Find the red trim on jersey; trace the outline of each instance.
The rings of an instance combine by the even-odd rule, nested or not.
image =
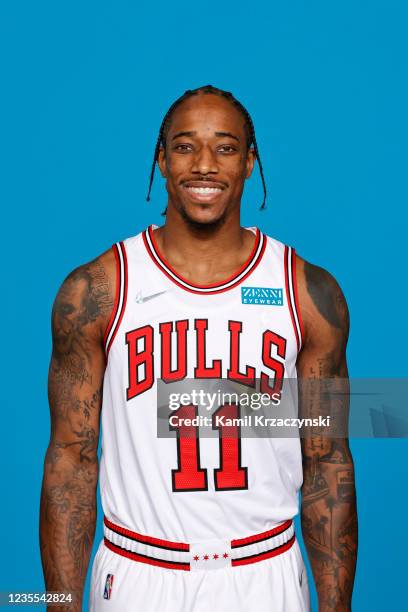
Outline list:
[[[174,542],[161,539],[150,536],[146,536],[119,526],[113,523],[104,516],[104,523],[106,527],[119,534],[147,545],[155,546],[166,549],[189,552],[190,548],[189,544],[178,542]]]
[[[115,319],[119,303],[120,287],[121,277],[120,270],[120,263],[117,244],[113,244],[112,247],[115,256],[116,270],[116,277],[115,282],[116,286],[115,293],[114,303],[109,322],[104,335],[103,341],[106,348],[106,342],[112,326]]]
[[[231,566],[237,566],[244,565],[254,563],[274,557],[279,555],[285,552],[290,549],[293,545],[295,541],[295,533],[287,542],[271,550],[241,558],[237,559],[231,559]]]
[[[119,243],[123,259],[123,278],[120,279],[123,284],[124,289],[123,292],[123,300],[120,315],[106,350],[106,356],[107,356],[114,340],[121,323],[125,311],[127,299],[128,281],[128,267],[126,251],[123,241]]]
[[[256,237],[255,242],[248,259],[236,272],[222,282],[205,285],[194,284],[188,281],[179,274],[176,271],[164,258],[158,249],[154,236],[154,232],[151,225],[149,228],[143,232],[142,237],[147,251],[152,260],[159,268],[171,281],[184,290],[197,294],[206,295],[210,295],[223,292],[232,289],[244,281],[256,268],[260,262],[265,251],[267,241],[266,237],[261,234],[260,230],[256,227]],[[244,271],[247,267],[250,267],[247,273],[230,286],[226,287],[224,286],[232,281]],[[262,248],[255,262],[253,261],[261,239],[263,239]],[[146,237],[147,231],[153,247],[154,253],[152,251]],[[211,288],[215,289],[212,291],[204,291],[202,290]],[[169,269],[177,278],[168,273]]]
[[[192,283],[181,276],[165,259],[161,254],[159,250],[154,236],[154,232],[151,226],[148,229],[149,235],[156,254],[164,266],[165,266],[183,282],[197,289],[216,288],[224,285],[232,280],[246,269],[251,262],[259,245],[260,239],[261,237],[259,229],[257,227],[255,242],[250,254],[245,263],[240,267],[238,271],[234,273],[224,281],[205,285],[200,285]]]
[[[288,257],[289,253],[289,248],[285,244],[284,257],[284,265],[285,285],[286,291],[287,301],[292,322],[295,334],[298,350],[299,352],[301,346],[298,332],[295,320],[290,292],[289,283]]]
[[[130,551],[129,551],[110,542],[105,536],[104,541],[105,546],[114,552],[122,556],[132,560],[144,563],[169,569],[174,569],[181,570],[190,571],[190,563],[170,561],[151,557]]]
[[[298,289],[296,271],[296,252],[294,248],[292,248],[292,273],[293,287],[295,307],[300,328],[301,332],[301,340],[303,345],[304,335],[305,337],[303,322],[301,314],[299,299],[298,294]]]
[[[257,534],[247,537],[239,539],[235,539],[231,541],[231,548],[237,548],[242,546],[259,542],[280,534],[290,528],[292,524],[292,520],[289,520],[270,530]]]

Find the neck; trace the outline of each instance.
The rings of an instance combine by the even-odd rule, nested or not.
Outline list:
[[[220,256],[228,258],[230,253],[236,253],[242,249],[246,232],[240,225],[239,213],[225,217],[220,223],[212,224],[202,224],[191,222],[183,217],[179,212],[170,207],[167,212],[165,224],[156,232],[157,242],[164,255],[172,258],[195,261],[198,257],[202,261],[218,260]]]

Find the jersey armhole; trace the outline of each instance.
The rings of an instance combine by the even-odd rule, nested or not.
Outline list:
[[[119,242],[112,245],[115,257],[116,267],[115,297],[112,312],[104,336],[104,345],[106,358],[107,358],[114,339],[123,317],[127,299],[127,288],[128,282],[126,250],[123,242]]]
[[[285,246],[284,261],[286,294],[288,303],[289,310],[297,342],[298,352],[300,351],[303,343],[304,335],[304,331],[299,302],[296,271],[296,252],[294,248]]]

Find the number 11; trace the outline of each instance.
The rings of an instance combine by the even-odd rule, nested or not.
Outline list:
[[[247,489],[248,485],[247,467],[241,467],[241,446],[240,427],[236,425],[228,425],[221,422],[217,423],[216,417],[225,417],[225,419],[238,419],[240,411],[238,405],[223,405],[212,414],[212,427],[219,430],[220,467],[214,470],[214,482],[215,490],[219,491]],[[172,479],[173,491],[195,491],[208,490],[207,468],[201,468],[200,459],[199,426],[181,424],[170,428],[177,431],[177,444],[178,468],[172,470]],[[198,408],[192,405],[182,406],[171,414],[183,419],[194,419],[198,414]]]

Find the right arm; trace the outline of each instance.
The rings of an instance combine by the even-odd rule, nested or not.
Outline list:
[[[96,514],[96,491],[98,476],[98,462],[97,453],[103,377],[105,369],[103,337],[113,307],[115,284],[115,264],[113,251],[111,250],[92,262],[77,269],[69,275],[60,288],[54,303],[52,315],[52,329],[53,347],[49,372],[49,398],[51,417],[51,436],[45,458],[40,511],[40,544],[44,576],[47,591],[71,593],[73,601],[70,606],[52,607],[53,610],[80,611],[85,580],[94,537]]]

